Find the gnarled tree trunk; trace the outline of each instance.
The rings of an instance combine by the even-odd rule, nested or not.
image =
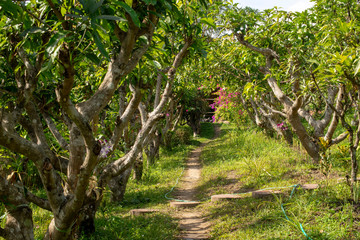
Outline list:
[[[23,189],[14,186],[14,184],[10,183],[11,179],[9,181],[2,177],[0,177],[0,197],[5,206],[6,212],[6,221],[4,229],[0,227],[0,236],[8,240],[33,240],[34,238],[33,229],[32,210],[29,206],[24,194]]]

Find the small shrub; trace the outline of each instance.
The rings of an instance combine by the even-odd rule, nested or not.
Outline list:
[[[188,127],[181,127],[177,129],[173,132],[172,141],[173,145],[185,144],[189,144],[191,139],[192,132],[190,128]]]

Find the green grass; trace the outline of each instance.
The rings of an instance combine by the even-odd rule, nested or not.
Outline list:
[[[306,239],[299,226],[301,222],[306,233],[313,239],[359,239],[359,205],[354,206],[350,200],[350,194],[349,187],[343,182],[337,183],[341,174],[333,169],[327,176],[311,164],[311,160],[299,150],[288,147],[285,143],[268,137],[252,129],[248,130],[235,131],[231,125],[224,125],[222,137],[205,147],[202,157],[204,167],[202,173],[202,181],[199,187],[199,197],[207,202],[200,207],[213,226],[211,231],[212,239]],[[282,195],[274,196],[264,199],[256,199],[248,197],[239,200],[213,203],[207,200],[214,194],[229,193],[239,193],[271,187],[281,187],[307,183],[320,183],[321,189],[307,191],[298,189],[289,201],[291,188],[284,190]],[[285,216],[281,209],[281,202],[283,204],[290,221],[286,220]]]
[[[203,164],[202,179],[198,187],[199,193],[198,198],[204,202],[199,208],[212,224],[211,235],[213,240],[222,239],[306,239],[300,228],[300,222],[306,233],[313,239],[360,239],[360,205],[352,202],[349,188],[344,181],[338,181],[339,177],[344,177],[346,165],[341,158],[347,158],[346,153],[332,149],[331,155],[332,167],[326,172],[318,166],[313,165],[309,157],[297,147],[288,147],[285,143],[275,139],[269,138],[253,129],[236,129],[231,125],[222,125],[222,132],[220,137],[206,145],[201,156]],[[145,169],[143,179],[138,182],[130,179],[123,203],[111,203],[110,192],[106,193],[96,217],[96,231],[91,237],[83,238],[93,240],[121,239],[128,240],[132,239],[167,240],[175,239],[179,232],[177,219],[173,217],[174,210],[169,208],[168,203],[164,196],[173,187],[181,173],[184,165],[184,160],[191,150],[197,147],[200,143],[207,142],[214,136],[212,124],[206,123],[202,125],[202,136],[191,140],[189,145],[178,145],[168,149],[161,149],[161,158],[152,166]],[[269,187],[282,187],[307,183],[319,183],[322,188],[310,191],[297,189],[290,200],[291,187],[283,190],[283,194],[261,199],[247,197],[233,201],[217,202],[213,203],[209,201],[211,195],[225,193],[242,193]],[[52,217],[50,212],[32,206],[36,239],[41,239]],[[131,217],[129,211],[135,208],[152,208],[160,211],[145,217]],[[290,220],[286,220],[281,208],[282,203]]]

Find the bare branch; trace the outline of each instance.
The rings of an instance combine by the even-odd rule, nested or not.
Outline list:
[[[134,144],[130,151],[126,155],[119,159],[107,165],[102,172],[99,182],[99,186],[105,186],[109,179],[112,177],[118,176],[120,174],[130,167],[131,167],[143,145],[144,141],[154,125],[160,118],[164,117],[164,114],[149,114],[151,115],[148,119],[145,125],[143,126],[138,134]]]
[[[123,42],[126,35],[126,34],[127,33],[120,29],[120,28],[116,22],[114,24],[115,26],[114,33],[116,37],[121,41],[119,42]]]
[[[146,106],[141,102],[140,101],[138,108],[139,112],[140,112],[141,119],[141,123],[143,126],[146,122],[147,118]]]
[[[45,147],[49,149],[49,147],[47,141],[42,124],[41,119],[39,115],[35,105],[32,101],[28,101],[25,105],[25,108],[28,115],[31,120],[30,122],[36,137],[37,144],[42,145],[42,147]]]
[[[32,65],[28,57],[23,48],[19,47],[18,49],[18,53],[26,68],[29,72],[34,74],[36,71],[35,67]]]
[[[79,112],[88,119],[92,119],[94,115],[97,115],[106,105],[110,100],[119,83],[121,78],[132,71],[135,66],[137,65],[138,61],[146,51],[148,49],[148,45],[141,47],[134,52],[132,52],[135,45],[136,40],[137,28],[134,29],[130,28],[125,37],[121,45],[121,49],[119,55],[109,63],[108,69],[103,81],[93,96],[88,100],[82,103],[78,104]]]
[[[161,100],[157,106],[151,114],[155,115],[160,113],[165,105],[168,101],[171,95],[172,87],[172,86],[177,68],[179,67],[187,52],[192,43],[192,39],[190,38],[188,39],[187,39],[184,45],[177,55],[175,57],[172,66],[168,71],[168,78],[169,80],[166,85],[165,89],[163,93],[163,96]]]
[[[309,155],[310,155],[317,164],[320,159],[320,154],[319,156],[318,146],[313,142],[311,138],[308,134],[305,128],[300,119],[298,110],[299,110],[302,105],[302,97],[298,97],[291,108],[287,111],[287,112],[288,117],[287,118],[293,129],[304,147]]]
[[[112,138],[111,139],[111,143],[113,146],[113,150],[117,145],[119,140],[122,135],[124,129],[136,110],[141,100],[141,96],[142,96],[140,89],[137,87],[135,87],[135,92],[134,90],[133,96],[125,111],[122,115],[122,116],[117,119],[115,127]]]
[[[42,114],[47,125],[49,129],[58,142],[61,147],[66,150],[69,150],[69,147],[67,141],[66,141],[58,130],[55,124],[49,115],[45,112],[42,113]]]
[[[347,138],[349,134],[350,133],[346,132],[339,135],[339,136],[334,139],[331,140],[329,144],[329,146],[331,146],[337,144],[341,142]]]
[[[251,44],[247,41],[245,40],[243,35],[239,33],[234,33],[239,42],[246,47],[252,50],[261,54],[267,58],[270,57],[274,58],[277,62],[278,63],[280,63],[280,58],[278,54],[273,50],[268,48],[262,48],[256,47]]]
[[[42,155],[38,145],[20,137],[18,134],[5,131],[3,127],[0,127],[0,144],[5,147],[14,152],[20,153],[21,154],[29,158],[34,160],[38,159],[39,158],[37,157]]]
[[[49,201],[46,199],[41,198],[28,191],[25,194],[26,200],[33,203],[41,208],[46,210],[51,211],[51,207]]]
[[[274,109],[268,105],[264,99],[262,97],[263,102],[261,104],[272,113],[277,114],[281,116],[286,118],[287,116],[284,112],[276,110],[277,109]]]
[[[180,109],[179,108],[176,114],[174,114],[178,116],[175,118],[175,121],[171,129],[171,131],[174,131],[182,118],[183,111],[184,107],[182,105]]]
[[[60,89],[56,89],[56,93],[58,100],[65,111],[70,118],[76,125],[79,129],[81,133],[84,138],[86,145],[91,149],[95,141],[90,124],[89,124],[86,120],[79,112],[72,103],[68,97],[65,101],[61,100],[62,95],[59,90]]]
[[[358,148],[360,140],[360,105],[359,107],[360,101],[360,91],[358,87],[357,96],[357,105],[356,103],[357,117],[358,118],[357,125],[358,125],[357,128],[356,137],[354,145],[355,148]]]
[[[340,113],[341,112],[343,107],[341,101],[343,100],[344,96],[344,88],[340,86],[338,93],[338,96],[337,96],[335,108],[336,112],[333,112],[333,115],[332,120],[326,134],[325,135],[324,140],[327,141],[331,139],[336,129],[339,122],[339,118],[338,113]],[[331,104],[330,107],[332,106]]]
[[[154,108],[156,108],[158,105],[160,101],[161,89],[163,77],[164,72],[163,74],[163,72],[159,72],[157,76],[156,84],[155,93]]]

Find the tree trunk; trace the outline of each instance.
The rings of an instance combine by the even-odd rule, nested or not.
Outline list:
[[[154,165],[155,164],[155,160],[159,158],[159,152],[161,139],[161,135],[159,131],[156,131],[156,132],[153,139],[150,143],[149,145],[149,149],[147,157],[148,161],[147,162],[148,166]]]
[[[123,173],[116,177],[110,180],[108,186],[109,184],[109,187],[112,192],[111,200],[115,202],[120,202],[123,200],[126,189],[127,184],[132,170],[132,168],[126,169]]]
[[[287,118],[289,122],[294,130],[295,133],[298,137],[301,143],[307,152],[316,164],[318,164],[320,160],[321,156],[320,158],[319,148],[318,144],[314,142],[308,134],[305,128],[301,122],[300,117],[298,113],[298,109],[301,107],[302,103],[302,99],[298,98],[293,105],[287,112]]]
[[[8,208],[7,206],[7,216],[6,220],[5,229],[4,229],[7,234],[3,236],[5,239],[12,240],[34,240],[33,227],[32,212],[31,208],[27,205],[22,205],[14,208]]]
[[[164,145],[166,149],[171,150],[172,148],[172,140],[173,132],[171,131],[167,131],[164,136]]]
[[[75,239],[79,239],[79,236],[76,236],[80,234],[85,236],[87,237],[94,233],[95,231],[95,215],[101,200],[96,200],[96,196],[92,201],[84,206],[80,212],[78,220],[79,224],[79,228],[76,234],[75,233]]]
[[[191,121],[190,124],[190,126],[193,132],[193,136],[196,137],[198,137],[200,134],[200,121]]]
[[[12,175],[8,175],[8,180],[0,174],[0,200],[4,205],[7,213],[6,218],[6,222],[4,228],[0,228],[0,236],[8,240],[29,240],[34,239],[33,229],[32,210],[29,206],[24,194],[24,188],[19,186],[21,183],[16,181],[16,175],[13,171]]]
[[[137,181],[140,181],[142,179],[143,171],[143,157],[142,152],[140,152],[136,160],[135,159],[134,168],[134,172],[133,179]]]
[[[351,182],[352,186],[356,186],[355,185],[357,181],[358,166],[356,154],[356,148],[352,147],[350,147],[351,164]]]

